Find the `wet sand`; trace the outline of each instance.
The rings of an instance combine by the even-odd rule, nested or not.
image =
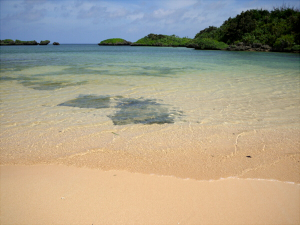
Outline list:
[[[60,165],[37,165],[33,166],[1,166],[1,224],[147,224],[300,224],[300,185],[295,183],[266,180],[228,178],[215,181],[199,181],[191,179],[181,179],[169,176],[162,176],[133,173],[122,171],[109,171],[105,172],[97,169],[79,168]]]

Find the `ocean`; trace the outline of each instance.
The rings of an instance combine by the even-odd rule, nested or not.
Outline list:
[[[293,157],[299,154],[300,96],[300,59],[299,54],[260,52],[202,51],[187,48],[80,45],[65,44],[57,46],[1,46],[0,119],[1,134],[0,145],[1,164],[64,164],[97,168],[108,170],[118,169],[200,179],[211,179],[229,176],[241,176],[249,170],[273,163],[289,154]]]

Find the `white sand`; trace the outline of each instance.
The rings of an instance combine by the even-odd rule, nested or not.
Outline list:
[[[286,224],[300,224],[300,185],[296,184],[276,181],[237,179],[232,178],[215,181],[201,181],[171,177],[131,173],[122,171],[112,171],[104,172],[100,170],[53,165],[40,165],[36,166],[1,166],[1,215],[0,224],[52,224],[147,224]]]

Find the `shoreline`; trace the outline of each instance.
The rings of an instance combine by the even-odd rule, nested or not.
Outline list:
[[[86,129],[80,128],[80,132],[53,132],[47,133],[47,140],[48,146],[45,146],[45,139],[39,137],[34,140],[35,148],[27,148],[32,142],[31,137],[38,137],[40,130],[35,130],[26,135],[26,129],[18,131],[21,136],[10,139],[3,145],[0,157],[1,165],[26,165],[49,164],[73,166],[83,168],[100,169],[104,171],[114,170],[170,176],[200,180],[216,180],[229,177],[246,178],[272,179],[291,182],[300,183],[299,129],[290,128],[258,130],[231,129],[206,128],[194,126],[179,127],[173,124],[164,126],[154,125],[146,127],[142,126],[130,127],[130,130],[122,128],[111,130],[105,126],[101,132],[97,127],[93,128],[87,127]],[[62,140],[61,144],[56,141]]]
[[[59,165],[45,165],[19,166],[1,166],[1,224],[118,224],[225,224],[299,224],[300,185],[277,181],[255,180],[230,178],[213,181],[200,181],[189,179],[182,179],[166,176],[148,175],[115,170],[105,172],[101,170]]]

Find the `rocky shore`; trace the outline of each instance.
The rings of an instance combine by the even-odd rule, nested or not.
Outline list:
[[[223,50],[234,51],[249,51],[268,52],[288,52],[299,53],[299,51],[300,50],[291,48],[292,49],[284,48],[275,48],[268,45],[264,45],[260,43],[247,44],[242,42],[240,42],[234,45],[230,45],[225,49]]]
[[[259,43],[250,44],[242,43],[244,42],[240,42],[235,45],[231,45],[227,48],[224,50],[233,51],[257,51],[268,52],[274,50],[268,45],[263,45]]]
[[[164,45],[161,43],[156,43],[151,45],[138,43],[132,43],[131,46],[148,46],[152,47],[150,46],[157,47],[188,47],[185,45],[171,45],[173,44],[168,45]]]

